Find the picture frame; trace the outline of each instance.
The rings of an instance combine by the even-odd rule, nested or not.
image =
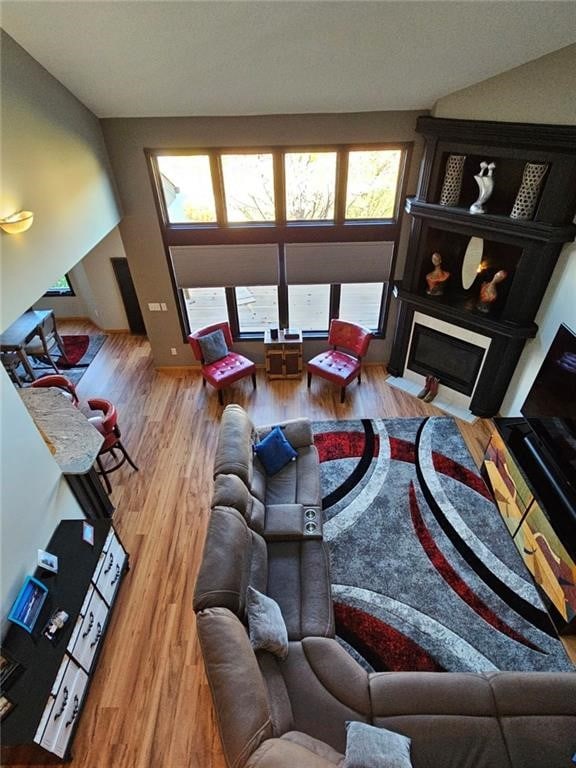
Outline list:
[[[24,629],[30,633],[32,632],[48,593],[48,588],[39,580],[31,576],[27,576],[23,585],[12,607],[8,616],[8,620]]]
[[[37,563],[39,567],[44,569],[52,573],[58,573],[58,557],[48,552],[38,548],[37,557]]]
[[[88,522],[84,521],[83,523],[82,536],[83,541],[93,546],[94,544],[94,526]]]

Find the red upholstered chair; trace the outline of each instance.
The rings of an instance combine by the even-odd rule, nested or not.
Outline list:
[[[104,399],[97,398],[86,401],[92,411],[101,411],[101,415],[88,419],[104,437],[104,443],[100,449],[97,461],[99,472],[103,477],[108,493],[111,493],[111,485],[107,475],[118,469],[127,461],[134,470],[138,471],[138,467],[134,463],[121,442],[121,433],[117,423],[117,414],[116,407],[110,402]],[[110,453],[116,462],[113,466],[105,465],[101,458]],[[116,453],[117,449],[122,455],[119,461]]]
[[[330,325],[328,342],[332,347],[329,351],[321,353],[307,363],[309,389],[313,373],[337,384],[341,387],[340,403],[344,402],[346,386],[356,377],[361,384],[361,358],[366,354],[372,335],[367,329],[357,324],[341,320],[333,319]]]
[[[197,330],[190,334],[188,338],[195,357],[202,365],[203,385],[208,381],[218,392],[219,404],[223,404],[222,390],[230,384],[248,375],[252,377],[253,388],[256,388],[256,368],[255,363],[244,356],[230,350],[233,343],[229,322],[220,322]],[[229,350],[227,355],[216,361],[208,364],[205,363],[198,339],[218,330],[222,331]]]
[[[56,387],[64,391],[70,398],[76,407],[79,403],[79,399],[76,392],[76,388],[73,382],[65,376],[58,374],[51,374],[35,380],[29,385],[34,388]]]

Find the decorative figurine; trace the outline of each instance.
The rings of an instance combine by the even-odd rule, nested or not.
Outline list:
[[[497,300],[498,295],[496,286],[507,278],[507,272],[504,270],[499,270],[493,277],[491,281],[481,283],[479,300],[476,307],[479,311],[486,313],[490,311],[492,305]]]
[[[510,215],[511,218],[523,220],[532,220],[538,198],[542,182],[548,168],[548,163],[532,163],[528,162],[524,168],[522,182]]]
[[[433,296],[439,296],[443,294],[445,285],[450,276],[449,272],[442,269],[442,258],[440,252],[434,252],[431,257],[432,264],[434,265],[434,270],[426,275],[426,280],[428,287],[426,291],[427,294]]]
[[[492,193],[494,185],[493,171],[496,166],[494,162],[488,163],[483,160],[480,164],[480,172],[474,176],[479,188],[480,193],[478,199],[471,205],[469,209],[471,213],[479,214],[486,213],[483,205],[489,198]],[[488,172],[486,176],[486,171]]]
[[[459,201],[461,190],[466,155],[450,155],[447,160],[444,179],[440,197],[439,204],[445,206],[457,206]]]

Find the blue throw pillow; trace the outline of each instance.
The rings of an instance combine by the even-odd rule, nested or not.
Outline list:
[[[221,329],[219,329],[210,333],[198,338],[198,342],[201,348],[204,364],[209,364],[221,359],[226,356],[229,352],[224,335]]]
[[[280,471],[284,466],[297,457],[297,453],[285,436],[280,427],[276,425],[266,437],[254,446],[254,450],[268,475],[273,475]]]

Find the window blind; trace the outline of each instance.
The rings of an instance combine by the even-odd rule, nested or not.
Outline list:
[[[252,286],[278,285],[278,248],[276,244],[259,244],[249,246],[227,245],[203,246],[173,246],[169,249],[176,281],[179,288]]]
[[[286,278],[288,284],[307,284],[384,282],[389,280],[394,246],[394,242],[357,242],[353,243],[327,243],[307,244],[299,243],[285,245],[286,263]]]

